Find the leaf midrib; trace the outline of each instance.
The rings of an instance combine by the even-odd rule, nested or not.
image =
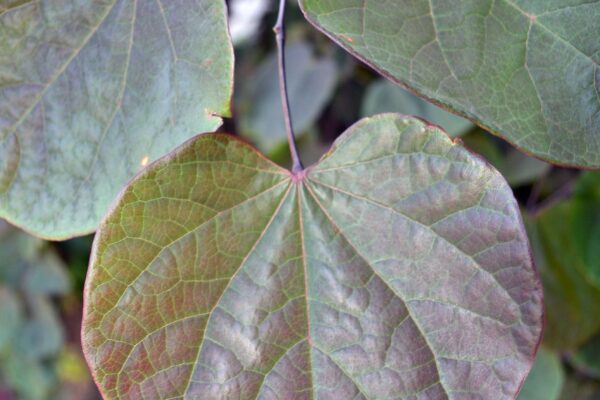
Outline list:
[[[378,277],[391,292],[393,293],[402,301],[406,308],[408,317],[412,320],[433,356],[439,383],[446,396],[447,400],[450,398],[447,390],[442,380],[442,376],[438,358],[435,351],[423,329],[412,313],[405,301],[403,296],[395,289],[389,285],[387,281],[379,273],[367,260],[344,232],[325,208],[320,201],[309,184],[306,184],[305,186],[310,195],[333,226],[336,227],[340,234],[353,249],[356,254],[368,265],[374,275]],[[351,381],[356,385],[354,380]]]
[[[196,354],[194,358],[194,366],[191,370],[187,385],[183,393],[184,400],[185,399],[192,383],[192,379],[196,370],[199,358],[206,340],[212,340],[209,338],[207,339],[207,330],[215,311],[220,304],[223,297],[227,292],[235,278],[243,268],[249,258],[254,252],[263,239],[266,233],[270,228],[288,198],[290,192],[293,187],[293,184],[290,179],[286,179],[277,184],[276,187],[286,182],[288,187],[281,197],[271,217],[262,230],[259,236],[254,243],[241,262],[239,266],[232,275],[213,306],[208,312],[209,316],[206,323],[204,332]],[[266,376],[262,379],[266,379]]]

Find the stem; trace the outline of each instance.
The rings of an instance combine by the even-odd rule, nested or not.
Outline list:
[[[531,215],[536,216],[546,209],[551,207],[558,203],[563,201],[567,199],[572,196],[575,190],[576,186],[576,180],[568,180],[564,185],[560,187],[543,201],[541,203],[534,205],[528,210]]]
[[[302,171],[303,167],[298,152],[294,133],[293,129],[287,89],[285,62],[285,34],[284,19],[286,0],[280,0],[278,17],[275,26],[272,28],[275,33],[278,51],[278,61],[279,87],[285,125],[291,157],[293,162],[292,173],[296,174]]]

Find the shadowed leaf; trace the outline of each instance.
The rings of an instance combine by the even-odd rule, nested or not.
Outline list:
[[[485,0],[423,0],[394,2],[377,0],[299,0],[307,19],[343,47],[392,80],[449,109],[468,118],[527,152],[551,162],[569,165],[600,168],[600,50],[598,38],[600,34],[600,2],[584,0],[565,1]]]
[[[546,322],[544,332],[544,344],[557,350],[574,349],[580,346],[600,330],[600,319],[591,317],[600,314],[600,288],[596,273],[600,268],[587,257],[598,245],[597,236],[583,236],[581,232],[585,226],[593,227],[596,221],[592,220],[598,209],[598,201],[591,203],[576,194],[573,198],[545,210],[536,218],[529,218],[528,229],[544,289],[545,296]]]
[[[214,130],[222,121],[217,115],[228,115],[232,83],[233,55],[226,27],[225,5],[222,0],[131,1],[127,0],[78,1],[68,5],[59,0],[11,1],[0,17],[0,216],[42,237],[60,239],[93,231],[120,188],[149,161],[163,155],[195,134]]]
[[[410,399],[419,398],[464,399],[469,393],[489,399],[513,399],[532,364],[541,331],[541,289],[532,264],[517,205],[504,179],[483,161],[449,139],[444,133],[417,120],[390,114],[362,120],[347,131],[321,161],[296,177],[260,156],[257,152],[229,135],[201,135],[145,170],[125,191],[97,234],[86,286],[83,343],[89,364],[106,399],[170,398],[309,399]]]
[[[452,136],[460,136],[471,130],[474,126],[470,121],[450,113],[440,108],[385,80],[380,80],[368,86],[362,105],[362,115],[366,117],[375,114],[390,112],[396,112],[408,115],[417,116],[441,127]]]
[[[15,338],[15,342],[13,350],[15,355],[29,359],[36,360],[46,359],[53,356],[57,356],[63,344],[64,338],[64,334],[59,317],[48,299],[39,296],[31,299],[29,303],[32,309],[31,316],[23,325],[20,330],[19,335]]]
[[[529,184],[544,177],[550,171],[551,165],[522,153],[513,148],[508,147],[504,149],[503,143],[491,136],[481,129],[476,129],[461,137],[466,147],[482,156],[492,164],[504,177],[510,185],[514,188]]]
[[[0,286],[0,353],[4,352],[6,347],[10,345],[15,334],[18,330],[23,318],[23,311],[22,306],[16,293],[11,288],[3,286]]]
[[[23,283],[22,282],[23,290],[30,295],[59,295],[67,293],[70,288],[70,279],[63,262],[53,252],[47,252],[44,254],[40,254],[40,258],[26,270],[22,277]]]
[[[502,165],[498,167],[499,172],[503,175],[509,184],[513,187],[518,187],[536,181],[546,174],[550,170],[551,165],[543,161],[530,157],[511,148],[504,159]]]
[[[597,335],[587,342],[573,354],[571,361],[576,367],[578,369],[582,371],[587,375],[596,378],[600,378],[600,335]]]
[[[581,376],[573,374],[566,378],[563,390],[559,400],[598,400],[600,397],[600,385],[598,381],[587,379]]]
[[[546,308],[546,322],[544,336],[545,344],[558,350],[575,349],[583,344],[600,331],[600,319],[591,317],[600,314],[600,243],[597,238],[600,227],[598,216],[600,208],[600,193],[598,184],[600,177],[600,172],[588,172],[583,174],[577,183],[577,189],[572,197],[543,211],[539,216],[529,218],[527,225],[544,288]]]
[[[581,177],[577,183],[576,192],[572,201],[572,213],[571,228],[573,237],[579,253],[585,265],[585,272],[589,279],[600,289],[600,172],[586,172]]]
[[[59,385],[56,374],[57,368],[57,359],[64,345],[65,334],[59,309],[59,302],[55,302],[50,296],[65,295],[69,288],[69,276],[63,262],[48,244],[38,238],[30,236],[0,220],[0,377],[1,385],[14,393],[14,398],[32,400],[58,399],[55,392]]]

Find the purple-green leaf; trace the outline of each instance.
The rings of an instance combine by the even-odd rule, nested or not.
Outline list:
[[[85,293],[83,344],[88,362],[105,399],[175,398],[180,399],[514,399],[533,362],[541,332],[542,295],[517,205],[508,186],[498,172],[433,126],[401,115],[387,114],[360,121],[341,136],[320,162],[296,176],[272,163],[241,141],[222,134],[200,135],[151,166],[127,187],[97,233]]]

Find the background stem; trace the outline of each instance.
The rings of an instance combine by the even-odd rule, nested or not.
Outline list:
[[[284,120],[292,162],[293,160],[292,172],[297,173],[303,170],[303,166],[300,159],[297,148],[293,128],[288,96],[285,63],[285,31],[284,20],[286,0],[280,0],[278,16],[275,26],[273,28],[276,38],[278,53],[278,64],[279,86]]]

